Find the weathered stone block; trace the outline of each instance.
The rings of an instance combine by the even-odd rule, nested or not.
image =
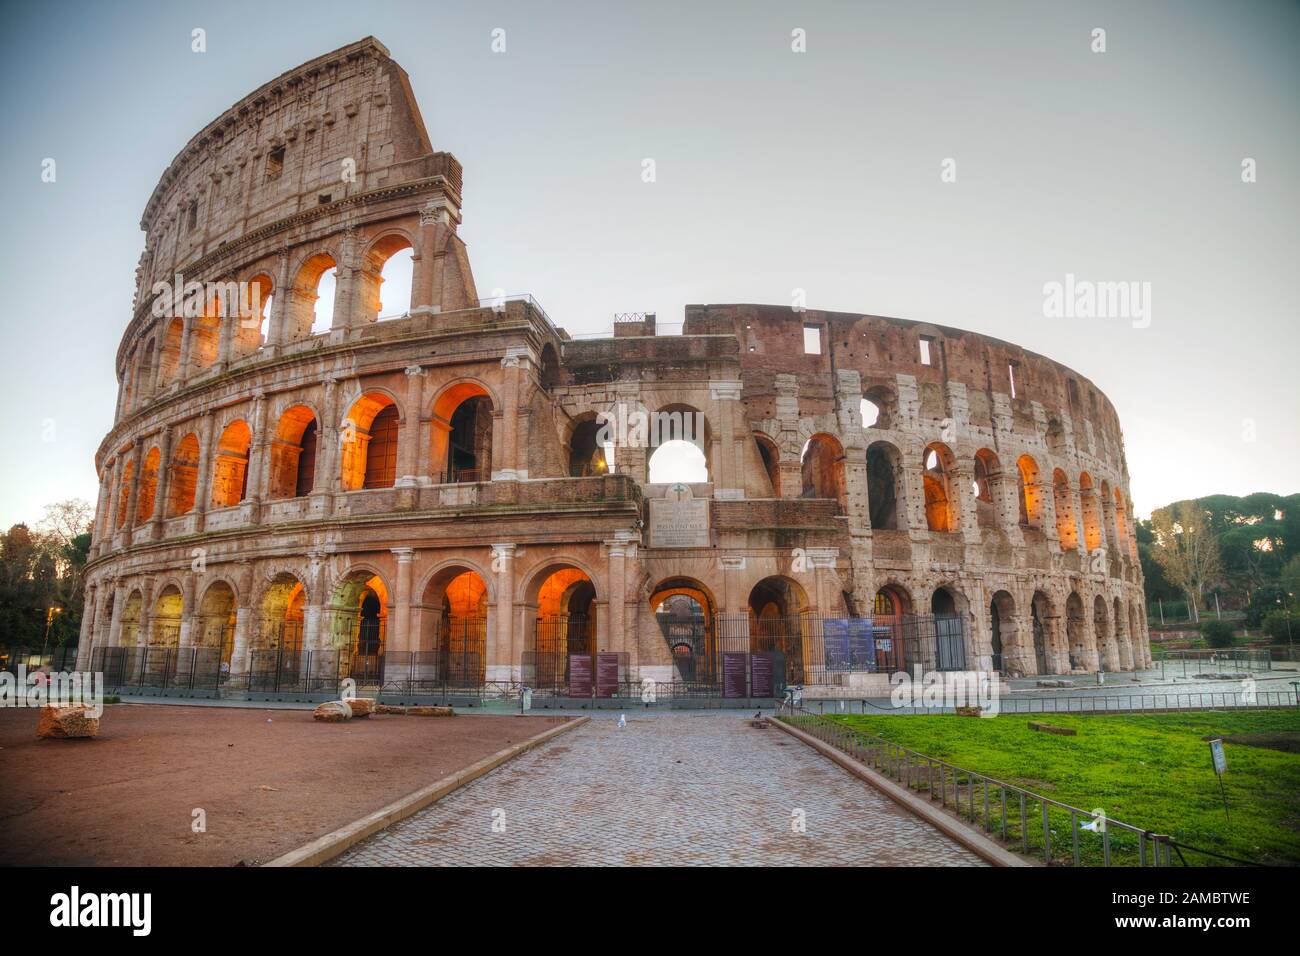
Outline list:
[[[417,716],[449,717],[454,716],[453,708],[441,706],[412,706],[405,709],[408,715]]]
[[[372,698],[351,698],[345,701],[351,711],[352,717],[357,718],[368,717],[376,710],[376,701]]]
[[[325,722],[340,722],[352,719],[353,711],[347,702],[341,701],[327,701],[317,706],[314,711],[313,716],[315,720]]]
[[[37,730],[37,737],[61,739],[74,738],[95,738],[99,731],[99,719],[88,715],[85,707],[81,705],[64,707],[43,707],[40,714]]]

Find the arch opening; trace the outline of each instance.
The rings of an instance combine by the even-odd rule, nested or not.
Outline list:
[[[217,508],[229,507],[239,504],[247,495],[248,468],[252,434],[246,422],[237,420],[232,422],[223,430],[218,443],[213,470],[211,506]]]
[[[341,452],[340,459],[341,481],[344,490],[387,488],[395,485],[398,447],[399,418],[397,406],[387,395],[377,392],[367,392],[353,404],[345,420],[340,443]]]
[[[432,659],[419,661],[420,670],[437,682],[457,687],[480,687],[486,678],[489,592],[486,583],[477,571],[459,564],[442,570],[429,581],[425,588],[420,605],[420,646]]]

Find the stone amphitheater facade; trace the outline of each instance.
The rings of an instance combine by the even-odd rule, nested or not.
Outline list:
[[[78,661],[87,667],[93,646],[223,647],[228,669],[237,674],[252,651],[292,639],[297,648],[433,653],[453,640],[451,621],[476,621],[470,637],[482,681],[518,681],[550,620],[590,620],[590,650],[621,653],[628,680],[675,678],[676,649],[662,620],[669,604],[705,621],[810,620],[938,615],[958,622],[967,665],[1010,675],[1144,667],[1150,657],[1120,424],[1112,405],[1086,378],[1051,360],[981,334],[897,319],[756,305],[689,305],[681,335],[656,335],[654,315],[619,316],[609,337],[572,339],[529,297],[481,301],[460,237],[462,168],[451,154],[433,150],[404,71],[370,37],[306,63],[255,90],[199,132],[173,160],[147,203],[134,311],[115,359],[121,390],[114,423],[95,456],[100,485]],[[707,472],[689,481],[649,481],[656,441],[607,440],[597,426],[630,410],[703,423],[693,440]],[[378,321],[384,264],[406,249],[413,260],[409,310]],[[201,283],[199,307],[158,309],[159,289]],[[231,310],[210,292],[228,282],[262,297]],[[333,315],[316,315],[321,278],[335,272]]]

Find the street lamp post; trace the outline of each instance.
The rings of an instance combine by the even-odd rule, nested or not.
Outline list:
[[[47,649],[50,631],[55,617],[62,612],[62,608],[54,606],[47,608],[47,619],[42,650],[42,661]]]

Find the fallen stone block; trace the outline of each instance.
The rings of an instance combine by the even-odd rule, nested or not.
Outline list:
[[[1051,680],[1040,680],[1036,682],[1036,686],[1046,688],[1068,688],[1074,685],[1069,681],[1053,679]]]
[[[417,716],[448,717],[454,716],[453,708],[449,706],[411,706],[405,709],[408,715]]]
[[[1066,736],[1077,736],[1077,729],[1060,727],[1043,722],[1031,721],[1028,725],[1030,730]]]
[[[315,709],[313,715],[315,720],[325,722],[342,722],[352,719],[353,713],[348,703],[341,701],[328,701],[318,705]]]
[[[397,715],[405,715],[407,711],[407,707],[403,706],[386,704],[377,704],[374,709],[374,713],[378,714]]]
[[[957,716],[976,717],[981,716],[982,708],[977,706],[972,707],[959,707],[955,708]]]
[[[345,701],[349,707],[354,718],[362,718],[370,716],[376,710],[376,703],[375,699],[369,698],[350,698]]]
[[[44,706],[41,711],[36,734],[38,738],[68,739],[73,738],[95,738],[99,731],[99,719],[88,715],[83,705],[63,707]]]

